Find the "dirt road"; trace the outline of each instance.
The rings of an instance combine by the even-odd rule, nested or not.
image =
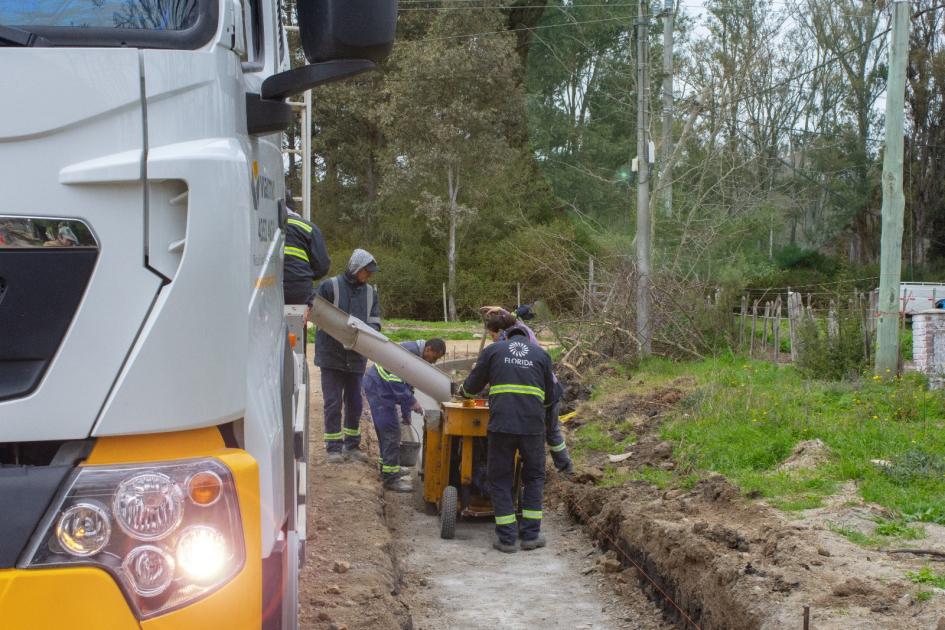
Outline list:
[[[371,629],[462,630],[482,627],[564,629],[580,628],[662,630],[670,627],[636,586],[636,578],[606,568],[599,550],[561,513],[550,507],[545,525],[550,547],[509,556],[491,549],[492,526],[489,522],[459,523],[455,541],[440,540],[437,518],[417,512],[411,496],[383,492],[375,467],[356,463],[327,465],[324,460],[321,394],[317,369],[312,372],[311,405],[311,452],[309,476],[309,531],[306,566],[301,581],[301,628],[340,630]],[[362,419],[364,444],[374,458],[377,454],[368,412]]]

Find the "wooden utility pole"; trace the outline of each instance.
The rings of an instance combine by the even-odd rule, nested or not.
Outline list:
[[[909,48],[910,5],[906,0],[894,0],[892,40],[889,50],[889,61],[886,97],[885,128],[885,148],[882,177],[882,221],[880,282],[878,304],[877,343],[875,357],[875,373],[885,378],[897,374],[898,362],[899,287],[901,274],[901,257],[904,207],[903,176],[904,111],[905,77]]]
[[[640,1],[639,5],[637,29],[637,158],[638,172],[636,242],[637,274],[636,328],[640,355],[644,357],[649,356],[652,350],[652,330],[650,318],[651,235],[651,221],[649,201],[649,146],[647,134],[648,119],[648,27],[647,2]]]
[[[674,9],[674,0],[664,0],[663,17],[663,70],[662,93],[662,117],[659,186],[662,192],[662,202],[664,214],[669,217],[673,215],[673,166],[671,157],[673,153],[673,141],[672,130],[674,109],[673,88],[673,78],[674,66],[673,61]]]

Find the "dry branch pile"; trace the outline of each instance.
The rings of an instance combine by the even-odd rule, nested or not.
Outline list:
[[[548,326],[564,349],[558,364],[580,375],[603,362],[614,360],[625,363],[634,362],[639,356],[640,341],[636,331],[636,313],[635,302],[637,275],[632,264],[621,259],[617,264],[599,270],[601,282],[585,291],[585,315],[556,321]],[[713,354],[723,347],[731,347],[735,331],[729,300],[715,288],[658,275],[651,282],[651,323],[654,354],[676,358],[700,358]]]

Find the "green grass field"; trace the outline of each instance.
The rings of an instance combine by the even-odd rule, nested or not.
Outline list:
[[[924,378],[914,374],[886,382],[870,377],[840,382],[806,380],[796,368],[731,356],[686,364],[657,359],[647,361],[637,370],[615,369],[596,381],[590,405],[596,405],[628,392],[643,393],[674,383],[690,393],[668,416],[661,430],[663,438],[673,441],[680,471],[672,478],[653,470],[642,476],[661,486],[677,484],[691,475],[724,474],[750,496],[759,497],[784,510],[799,510],[822,506],[824,498],[837,492],[842,483],[853,481],[864,499],[892,510],[900,524],[918,521],[945,524],[945,395],[927,391]],[[829,447],[829,457],[814,468],[788,471],[777,470],[800,441],[820,439]],[[612,452],[625,445],[606,443],[601,431],[582,426],[574,438],[576,451],[591,449]],[[901,538],[908,530],[893,533],[893,524],[883,528]]]
[[[924,379],[914,374],[887,382],[869,378],[846,382],[807,381],[792,366],[776,367],[768,363],[730,357],[695,364],[649,363],[643,369],[656,375],[687,374],[696,377],[698,387],[685,404],[663,428],[664,437],[677,443],[677,455],[696,469],[723,473],[741,486],[745,492],[764,497],[785,510],[817,507],[845,481],[855,481],[863,498],[888,508],[910,521],[931,521],[945,524],[945,401],[940,393],[926,391]],[[799,441],[820,438],[830,449],[830,459],[813,469],[787,472],[777,470]]]

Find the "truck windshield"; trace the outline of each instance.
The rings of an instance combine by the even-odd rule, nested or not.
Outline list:
[[[0,0],[0,25],[20,28],[45,37],[55,45],[77,46],[81,45],[98,46],[105,45],[176,48],[192,48],[205,44],[216,27],[216,0]]]

